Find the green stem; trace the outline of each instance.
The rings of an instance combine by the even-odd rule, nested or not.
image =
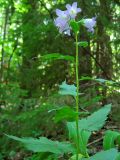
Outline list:
[[[76,111],[78,114],[79,110],[79,67],[78,69],[79,65],[79,61],[78,48],[78,34],[77,32],[75,36],[76,42],[76,84],[77,88],[76,103]],[[77,113],[76,121],[76,125],[77,139],[77,149],[76,160],[78,160],[79,156],[78,158],[79,154],[79,116]]]
[[[75,36],[76,42],[76,84],[77,88],[76,103],[76,112],[79,113],[79,55],[78,46],[79,48],[78,43],[78,34],[77,32]],[[80,142],[79,127],[79,116],[77,113],[76,120],[76,125],[77,139],[77,149],[76,160],[79,160],[79,158],[80,148],[79,150],[80,144],[79,146]],[[86,157],[89,158],[89,155],[86,150]]]

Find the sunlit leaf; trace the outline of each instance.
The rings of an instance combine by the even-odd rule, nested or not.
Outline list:
[[[76,96],[77,94],[76,90],[76,86],[73,84],[74,85],[70,85],[66,84],[65,80],[59,87],[60,88],[59,93],[59,94],[64,95],[69,95]],[[83,93],[79,93],[79,95],[81,94]]]

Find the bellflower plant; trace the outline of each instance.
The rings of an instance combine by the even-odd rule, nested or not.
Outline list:
[[[57,9],[56,11],[56,15],[58,16],[55,21],[55,25],[59,28],[59,32],[62,33],[70,35],[70,30],[74,29],[73,30],[75,34],[76,46],[76,87],[77,85],[76,92],[77,90],[76,97],[76,111],[78,114],[79,110],[79,77],[78,72],[79,74],[78,68],[79,62],[78,58],[79,58],[78,52],[78,48],[80,44],[83,48],[83,45],[87,44],[85,43],[87,42],[78,43],[78,36],[81,24],[86,27],[89,32],[94,32],[94,27],[96,23],[95,18],[89,19],[85,19],[81,21],[80,22],[82,23],[78,23],[76,20],[77,15],[81,12],[81,8],[77,8],[77,2],[74,2],[72,5],[68,4],[66,6],[67,10],[63,11]],[[79,116],[77,116],[76,119],[76,125],[77,141],[77,151],[76,160],[78,160],[79,154],[80,139],[79,134]]]
[[[68,4],[66,6],[67,10],[63,11],[57,9],[56,12],[57,16],[58,16],[55,21],[55,25],[59,28],[59,32],[62,33],[70,35],[70,31],[73,30],[75,37],[76,43],[76,60],[75,64],[76,68],[76,93],[75,97],[76,101],[76,113],[79,113],[79,69],[78,71],[79,62],[78,47],[85,47],[89,44],[86,42],[78,42],[78,33],[79,35],[81,25],[82,25],[87,28],[87,31],[90,32],[94,33],[94,28],[96,24],[96,19],[95,17],[86,19],[83,19],[77,22],[76,20],[77,14],[81,12],[81,9],[79,8],[77,8],[77,2],[74,2],[72,5]],[[81,153],[81,148],[80,150],[81,143],[84,143],[81,141],[80,132],[81,132],[79,128],[79,115],[77,115],[76,118],[76,123],[75,121],[76,127],[76,138],[77,136],[76,145],[77,152],[76,153],[76,158],[74,159],[78,160],[79,158],[81,159],[79,154]],[[84,152],[85,156],[89,158],[87,151]]]
[[[79,116],[83,114],[84,114],[85,116],[86,112],[80,112],[79,109],[79,95],[80,97],[79,89],[80,91],[79,82],[79,68],[78,70],[79,62],[79,47],[87,47],[88,45],[89,44],[85,41],[78,42],[80,41],[78,41],[79,37],[78,37],[80,30],[81,25],[88,29],[86,30],[93,33],[96,22],[96,18],[93,18],[83,19],[79,21],[76,20],[77,16],[81,11],[81,9],[77,7],[77,2],[74,2],[72,5],[68,4],[66,6],[67,10],[63,11],[58,9],[56,9],[57,18],[54,20],[55,24],[58,28],[60,33],[64,33],[65,34],[70,35],[70,32],[73,31],[75,38],[76,57],[74,60],[74,57],[67,55],[63,55],[54,53],[46,55],[45,54],[42,58],[50,60],[54,59],[62,59],[71,61],[75,63],[76,81],[76,87],[73,83],[73,85],[69,85],[64,82],[60,85],[60,89],[59,94],[64,95],[69,95],[74,97],[75,98],[76,106],[75,110],[68,106],[66,107],[64,106],[60,108],[55,112],[57,112],[55,116],[56,122],[63,120],[63,119],[67,121],[67,126],[69,133],[69,137],[71,141],[72,142],[61,142],[49,140],[48,138],[44,137],[40,137],[39,139],[31,138],[21,138],[9,135],[6,135],[10,138],[20,142],[24,144],[27,149],[36,153],[46,152],[47,153],[52,153],[55,159],[62,155],[66,154],[67,153],[70,160],[120,160],[120,155],[117,150],[118,149],[113,148],[114,146],[114,142],[119,136],[120,138],[120,133],[112,131],[110,131],[106,132],[103,141],[103,145],[104,151],[98,153],[90,157],[88,152],[87,145],[89,139],[92,133],[93,132],[97,131],[102,128],[104,124],[111,109],[111,104],[106,105],[99,110],[95,112],[91,115],[86,118],[80,119],[79,121]],[[46,156],[45,155],[45,160],[46,160]],[[43,156],[42,159],[43,160]]]

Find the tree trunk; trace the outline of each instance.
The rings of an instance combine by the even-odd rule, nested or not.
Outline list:
[[[102,71],[99,67],[99,70],[97,65],[96,68],[96,72],[98,77],[105,79],[111,80],[112,78],[113,73],[112,62],[112,50],[110,44],[110,38],[106,31],[106,24],[107,26],[109,22],[110,24],[110,13],[109,9],[110,7],[107,3],[107,1],[101,0],[100,1],[100,14],[98,18],[97,25],[98,30],[97,35],[98,35],[96,55],[96,59],[98,60],[100,64],[103,69]],[[102,91],[102,96],[104,97],[103,100],[103,106],[106,102],[106,96],[107,90],[105,87]]]
[[[7,27],[9,12],[9,7],[6,7],[5,12],[5,19],[4,23],[3,36],[2,48],[1,53],[1,62],[0,75],[0,80],[1,82],[4,81],[4,72],[3,74],[4,70],[4,55],[5,57],[4,45],[6,38],[7,31]]]

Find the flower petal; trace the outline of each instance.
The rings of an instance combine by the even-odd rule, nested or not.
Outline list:
[[[73,2],[72,7],[77,8],[77,2]]]
[[[71,5],[69,4],[67,4],[66,7],[69,11],[71,9]]]
[[[60,10],[61,9],[56,9],[56,14],[57,16],[61,16],[62,15],[64,11]]]
[[[77,8],[77,13],[78,13],[82,11],[81,8]]]

